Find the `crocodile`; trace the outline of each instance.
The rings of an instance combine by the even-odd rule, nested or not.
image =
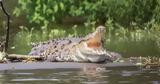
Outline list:
[[[108,51],[104,48],[105,32],[106,32],[105,29],[107,29],[103,26],[98,26],[94,32],[92,33],[90,33],[84,37],[71,37],[59,39],[55,39],[43,42],[40,42],[36,44],[33,44],[32,47],[31,51],[29,54],[29,55],[40,56],[44,58],[43,60],[46,60],[52,62],[92,62],[96,63],[101,62],[112,62],[120,58],[121,56],[119,53]]]

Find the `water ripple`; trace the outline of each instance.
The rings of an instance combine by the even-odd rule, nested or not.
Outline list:
[[[35,73],[11,73],[14,75],[33,75]]]
[[[109,82],[107,81],[104,81],[100,82],[82,82],[82,84],[107,84]]]
[[[60,79],[53,79],[55,78],[51,79],[43,79],[31,78],[26,78],[28,79],[24,78],[26,79],[13,79],[10,81],[14,82],[27,81],[60,81]]]

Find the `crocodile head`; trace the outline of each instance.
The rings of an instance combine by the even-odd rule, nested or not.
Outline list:
[[[107,58],[107,60],[114,61],[116,58],[117,54],[113,53],[109,53],[104,49],[103,45],[103,41],[105,37],[105,27],[103,26],[98,26],[96,29],[96,31],[86,36],[85,40],[80,42],[79,46],[78,44],[77,46],[76,53],[76,57],[77,57],[83,61],[98,62],[104,62]]]

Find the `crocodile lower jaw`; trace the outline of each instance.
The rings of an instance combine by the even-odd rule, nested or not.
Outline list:
[[[90,55],[92,56],[87,56],[87,58],[89,61],[90,62],[94,62],[95,63],[100,62],[104,62],[106,58],[105,55],[98,56],[96,55]]]
[[[91,62],[95,63],[100,62],[104,62],[106,59],[106,55],[104,54],[89,54],[81,52],[81,50],[77,49],[76,51],[75,60],[79,62]]]

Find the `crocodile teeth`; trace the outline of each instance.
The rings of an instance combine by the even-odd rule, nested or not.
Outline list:
[[[100,52],[99,50],[100,54],[104,54],[104,53],[101,49]]]
[[[100,53],[97,49],[96,52],[95,50],[96,54],[100,54]]]

